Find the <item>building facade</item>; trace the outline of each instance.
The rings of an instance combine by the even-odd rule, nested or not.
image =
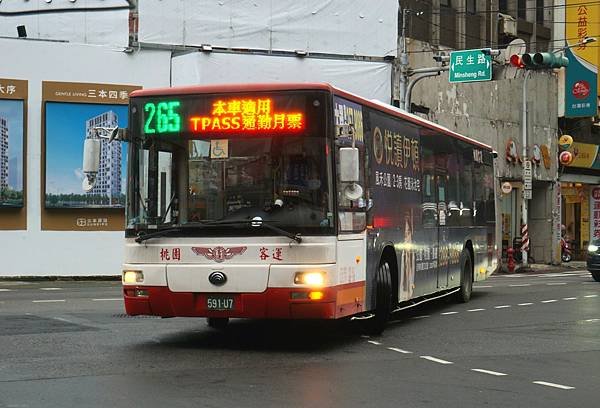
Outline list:
[[[520,250],[523,225],[523,160],[530,160],[532,164],[532,190],[528,205],[527,227],[530,241],[529,262],[554,263],[560,262],[560,249],[555,243],[556,234],[560,232],[560,213],[557,209],[557,197],[560,193],[557,159],[559,75],[551,70],[539,71],[527,71],[512,67],[509,63],[510,56],[515,53],[548,51],[553,49],[554,5],[550,0],[528,1],[431,0],[427,2],[407,0],[399,3],[410,11],[398,13],[407,33],[410,69],[436,66],[433,55],[446,55],[454,49],[485,49],[500,50],[500,54],[493,57],[493,74],[491,82],[449,83],[447,72],[421,80],[414,85],[410,102],[411,111],[468,136],[491,145],[498,153],[496,176],[497,204],[497,233],[504,260],[509,246]],[[527,123],[523,125],[523,106],[527,106]]]

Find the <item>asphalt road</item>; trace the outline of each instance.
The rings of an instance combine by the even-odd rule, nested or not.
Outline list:
[[[585,270],[561,273],[540,273],[524,275],[499,275],[476,285],[472,302],[459,305],[445,299],[399,313],[382,336],[368,338],[346,323],[278,322],[234,320],[224,332],[209,329],[203,319],[183,319],[133,318],[124,316],[119,282],[0,282],[0,407],[363,407],[600,407],[600,287]]]

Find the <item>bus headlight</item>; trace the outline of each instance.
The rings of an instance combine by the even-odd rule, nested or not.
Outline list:
[[[598,251],[599,247],[597,245],[591,244],[588,247],[588,252],[590,252],[594,253]]]
[[[296,272],[294,279],[294,284],[303,284],[315,287],[320,287],[325,284],[326,272]]]
[[[143,273],[142,271],[138,271],[126,270],[128,271],[123,271],[123,283],[128,284],[132,284],[139,283],[143,282],[144,278]]]

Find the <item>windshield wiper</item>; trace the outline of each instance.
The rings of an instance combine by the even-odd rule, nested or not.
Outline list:
[[[202,228],[206,226],[221,225],[231,225],[250,224],[253,226],[263,226],[279,234],[294,240],[298,243],[302,243],[302,239],[299,233],[294,234],[273,225],[263,220],[219,220],[221,221],[197,222],[193,222],[166,228],[150,233],[142,233],[141,231],[135,239],[136,243],[140,243],[151,238],[159,237],[174,231],[179,231],[190,228]]]

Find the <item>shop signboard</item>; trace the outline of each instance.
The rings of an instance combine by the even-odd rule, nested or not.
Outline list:
[[[567,48],[565,54],[569,60],[569,64],[566,69],[565,92],[565,117],[588,117],[596,115],[598,106],[597,98],[598,90],[598,68],[600,55],[596,44],[592,43],[582,44],[584,39],[590,37],[598,37],[600,33],[600,3],[583,0],[566,0],[565,8],[566,20],[575,24],[566,24],[565,35]]]
[[[591,211],[593,223],[592,221],[591,225],[591,234],[593,239],[600,239],[600,186],[592,187],[591,194]]]
[[[523,198],[528,200],[532,198],[532,164],[530,160],[524,160],[523,163]]]

